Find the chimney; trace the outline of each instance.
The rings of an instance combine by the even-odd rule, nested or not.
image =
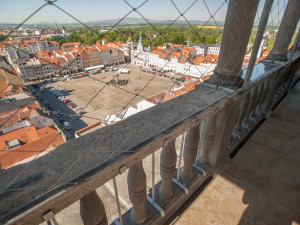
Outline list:
[[[9,150],[10,148],[9,142],[7,141],[5,140],[7,139],[3,139],[3,140],[5,144],[5,149]]]

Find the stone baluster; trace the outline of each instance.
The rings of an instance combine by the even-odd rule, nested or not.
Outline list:
[[[200,136],[199,131],[199,124],[198,126],[191,128],[187,133],[185,137],[185,142],[183,156],[184,162],[184,166],[181,171],[181,176],[185,178],[186,179],[191,179],[193,176],[193,164],[195,161],[197,155],[197,151],[198,149]]]
[[[287,51],[293,36],[300,17],[300,1],[298,0],[289,0],[280,24],[276,37],[273,47],[270,53],[267,58],[267,60],[283,61],[287,61]]]
[[[265,117],[268,113],[272,104],[275,94],[278,89],[279,84],[279,80],[277,76],[273,76],[269,81],[267,84],[268,92],[264,101],[262,104],[262,112]]]
[[[176,158],[175,140],[169,143],[165,146],[164,146],[160,156],[160,172],[162,180],[159,190],[160,197],[161,196],[167,198],[169,198],[173,196],[172,180],[174,176],[175,172],[176,162]]]
[[[107,225],[108,223],[104,206],[103,202],[101,200],[95,190],[80,200],[80,214],[84,225]]]
[[[262,103],[263,103],[266,97],[269,90],[268,91],[269,83],[270,79],[269,79],[265,81],[261,84],[261,93],[260,91],[261,95],[257,97],[259,98],[258,104],[256,108],[256,114],[258,115],[262,115],[263,113],[262,107]]]
[[[133,166],[129,168],[128,177],[127,177],[129,196],[133,206],[131,212],[131,220],[135,223],[139,224],[144,222],[147,218],[147,212],[145,207],[146,195],[147,194],[146,189],[146,175],[144,170],[143,167],[142,161],[140,161],[140,162]]]
[[[213,115],[207,118],[204,122],[203,128],[200,139],[201,139],[200,144],[199,154],[198,155],[197,162],[203,165],[205,165],[209,164],[209,153],[213,146],[216,132],[216,116],[214,113]]]
[[[251,90],[249,106],[248,110],[245,116],[244,122],[246,125],[250,123],[250,119],[252,116],[252,114],[254,110],[256,101],[257,101],[258,86],[255,87]]]
[[[263,83],[262,83],[258,85],[256,94],[255,99],[254,107],[252,109],[250,114],[250,118],[255,119],[256,115],[256,109],[260,101],[263,90]]]
[[[259,0],[230,0],[229,3],[227,12],[225,22],[220,51],[218,62],[213,74],[210,79],[205,82],[211,83],[229,88],[234,89],[238,88],[243,83],[242,74],[242,70],[241,70],[244,58],[251,32]]]
[[[240,112],[238,117],[237,122],[235,126],[235,131],[239,133],[242,131],[242,123],[246,115],[249,110],[250,93],[250,92],[246,94],[243,101],[242,100]]]

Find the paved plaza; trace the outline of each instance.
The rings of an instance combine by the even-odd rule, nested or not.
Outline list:
[[[66,96],[76,104],[83,108],[88,104],[88,106],[83,110],[86,111],[85,118],[81,118],[88,124],[92,122],[89,117],[93,117],[99,119],[105,119],[106,115],[114,114],[121,111],[125,108],[132,106],[141,101],[164,91],[171,90],[182,85],[175,80],[145,72],[141,72],[139,67],[132,65],[128,65],[126,68],[130,69],[130,74],[119,74],[119,80],[128,80],[128,84],[124,85],[119,85],[107,84],[116,77],[117,71],[107,72],[76,79],[72,79],[68,81],[60,81],[47,85],[52,86],[58,89]],[[119,68],[123,68],[120,65]]]

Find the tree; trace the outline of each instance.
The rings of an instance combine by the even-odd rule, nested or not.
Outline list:
[[[156,42],[158,46],[162,46],[165,41],[163,37],[162,36],[158,36],[156,39]]]
[[[59,41],[58,42],[61,47],[62,45],[63,44],[67,42],[63,39],[62,39]]]
[[[151,41],[147,38],[144,42],[144,46],[148,46],[147,47],[151,44]]]
[[[0,34],[0,41],[4,41],[5,37],[4,35]]]

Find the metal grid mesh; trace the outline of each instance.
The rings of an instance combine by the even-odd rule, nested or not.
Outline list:
[[[176,18],[172,19],[170,23],[161,27],[153,23],[143,15],[143,10],[146,10],[147,6],[152,1],[142,1],[139,5],[135,6],[128,1],[124,0],[130,10],[117,22],[107,31],[102,33],[81,21],[77,15],[73,15],[59,6],[59,1],[47,1],[42,5],[14,29],[17,30],[38,12],[45,7],[54,7],[76,21],[96,35],[102,38],[106,38],[110,42],[114,42],[109,34],[114,33],[123,20],[133,14],[144,20],[146,25],[150,27],[148,32],[152,32],[156,34],[155,36],[147,36],[143,29],[143,38],[149,40],[151,45],[156,45],[158,39],[162,39],[167,43],[175,42],[166,36],[166,31],[176,26],[176,21],[181,20],[188,27],[190,40],[198,38],[201,39],[201,32],[206,29],[205,26],[210,25],[215,25],[217,32],[214,39],[220,41],[223,33],[223,29],[217,21],[225,19],[223,14],[219,17],[221,11],[227,10],[228,4],[228,0],[221,0],[214,4],[210,1],[201,0],[196,0],[182,6],[177,1],[170,0],[170,9],[175,10],[178,15]],[[116,79],[120,75],[113,75],[104,81],[96,76],[91,76],[87,78],[91,83],[88,89],[92,89],[94,93],[82,100],[83,104],[81,112],[89,107],[92,103],[96,103],[100,104],[99,95],[102,99],[117,92],[115,99],[109,99],[107,103],[101,100],[101,105],[105,106],[107,111],[111,110],[109,114],[117,113],[117,117],[131,106],[144,99],[149,98],[145,90],[150,87],[150,89],[159,86],[165,87],[164,96],[181,84],[177,81],[168,82],[168,87],[166,84],[160,85],[160,81],[157,74],[147,75],[148,79],[143,83],[137,83],[130,89],[120,86],[114,86],[112,91],[106,91],[110,86],[110,82]],[[279,27],[279,26],[287,1],[283,0],[274,1],[268,25],[271,26],[273,30]],[[197,10],[202,13],[207,14],[207,18],[201,27],[197,27],[190,22],[189,15],[190,10]],[[58,178],[56,183],[46,188],[46,192],[59,185],[64,176],[75,166],[77,161],[85,154],[88,154],[89,148],[85,148],[78,154],[77,158],[65,173]],[[6,186],[5,191],[17,180],[26,173],[26,169],[31,165],[28,163],[17,176],[12,179]],[[105,119],[94,115],[90,116],[77,114],[74,117],[72,114],[71,122],[76,118],[86,118],[103,121]],[[265,1],[260,1],[260,5],[258,9],[254,25],[258,26],[260,19],[262,10],[261,9]],[[212,55],[212,62],[205,72],[200,72],[203,76],[214,67],[217,59],[212,52],[208,52]],[[184,56],[190,64],[180,76],[179,74],[179,79],[184,77],[185,72],[190,69],[193,65],[191,58]],[[28,54],[33,57],[33,54],[10,44],[4,44],[14,49]],[[64,70],[76,63],[75,59],[59,69]],[[3,39],[11,37],[15,32],[11,31]],[[130,62],[123,64],[121,68],[126,68],[130,66]],[[71,82],[63,85],[73,88],[76,86],[71,86]],[[48,145],[43,150],[39,151],[35,158],[41,153],[45,151]],[[57,114],[68,115],[67,113],[56,112]],[[253,44],[253,39],[251,35],[250,44]],[[21,109],[29,104],[29,103],[22,105]],[[113,101],[117,107],[110,105]],[[3,127],[13,115],[2,125]],[[253,31],[253,37],[255,37],[255,28]],[[141,53],[140,53],[134,56],[137,58]],[[210,44],[203,43],[206,47]],[[84,96],[84,92],[78,94]],[[108,154],[107,159],[112,156]],[[36,59],[40,57],[35,55]],[[125,48],[121,50],[127,51]],[[176,51],[181,53],[181,50]],[[77,84],[80,88],[80,83]],[[86,48],[83,53],[88,49]],[[31,151],[29,148],[27,151]]]

